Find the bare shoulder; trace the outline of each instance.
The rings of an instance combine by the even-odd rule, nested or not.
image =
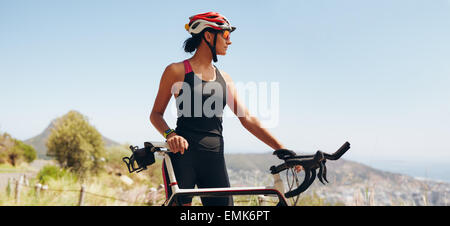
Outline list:
[[[168,65],[165,69],[163,76],[164,77],[173,81],[179,81],[184,79],[184,64],[181,62],[176,62]]]
[[[233,82],[230,75],[224,71],[219,69],[220,74],[221,74],[224,79],[226,83],[231,83]]]

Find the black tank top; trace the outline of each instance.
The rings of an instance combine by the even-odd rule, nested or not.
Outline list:
[[[213,81],[204,81],[195,75],[188,60],[184,60],[185,74],[183,85],[176,99],[176,103],[178,115],[177,122],[176,133],[186,138],[190,146],[196,147],[202,149],[218,150],[218,146],[223,146],[222,130],[223,132],[222,121],[223,111],[226,105],[226,83],[219,71],[215,65],[216,79]]]

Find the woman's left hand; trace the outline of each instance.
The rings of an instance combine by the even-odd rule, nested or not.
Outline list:
[[[298,173],[303,170],[303,167],[300,165],[296,165],[295,167],[295,171]]]

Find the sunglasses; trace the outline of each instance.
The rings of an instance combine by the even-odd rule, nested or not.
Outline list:
[[[222,33],[223,38],[225,38],[227,40],[231,39],[230,38],[230,31],[228,30],[224,30]]]

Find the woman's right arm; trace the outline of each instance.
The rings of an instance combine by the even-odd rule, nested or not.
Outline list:
[[[172,95],[172,87],[176,82],[180,80],[180,75],[183,75],[184,71],[184,67],[179,67],[181,66],[176,64],[172,64],[167,66],[161,78],[159,88],[150,116],[150,120],[154,127],[163,135],[165,131],[170,128],[167,124],[163,117],[164,113]],[[167,138],[167,142],[171,151],[175,153],[180,151],[183,155],[185,150],[188,148],[188,142],[184,138],[180,136],[175,133],[171,133]]]

